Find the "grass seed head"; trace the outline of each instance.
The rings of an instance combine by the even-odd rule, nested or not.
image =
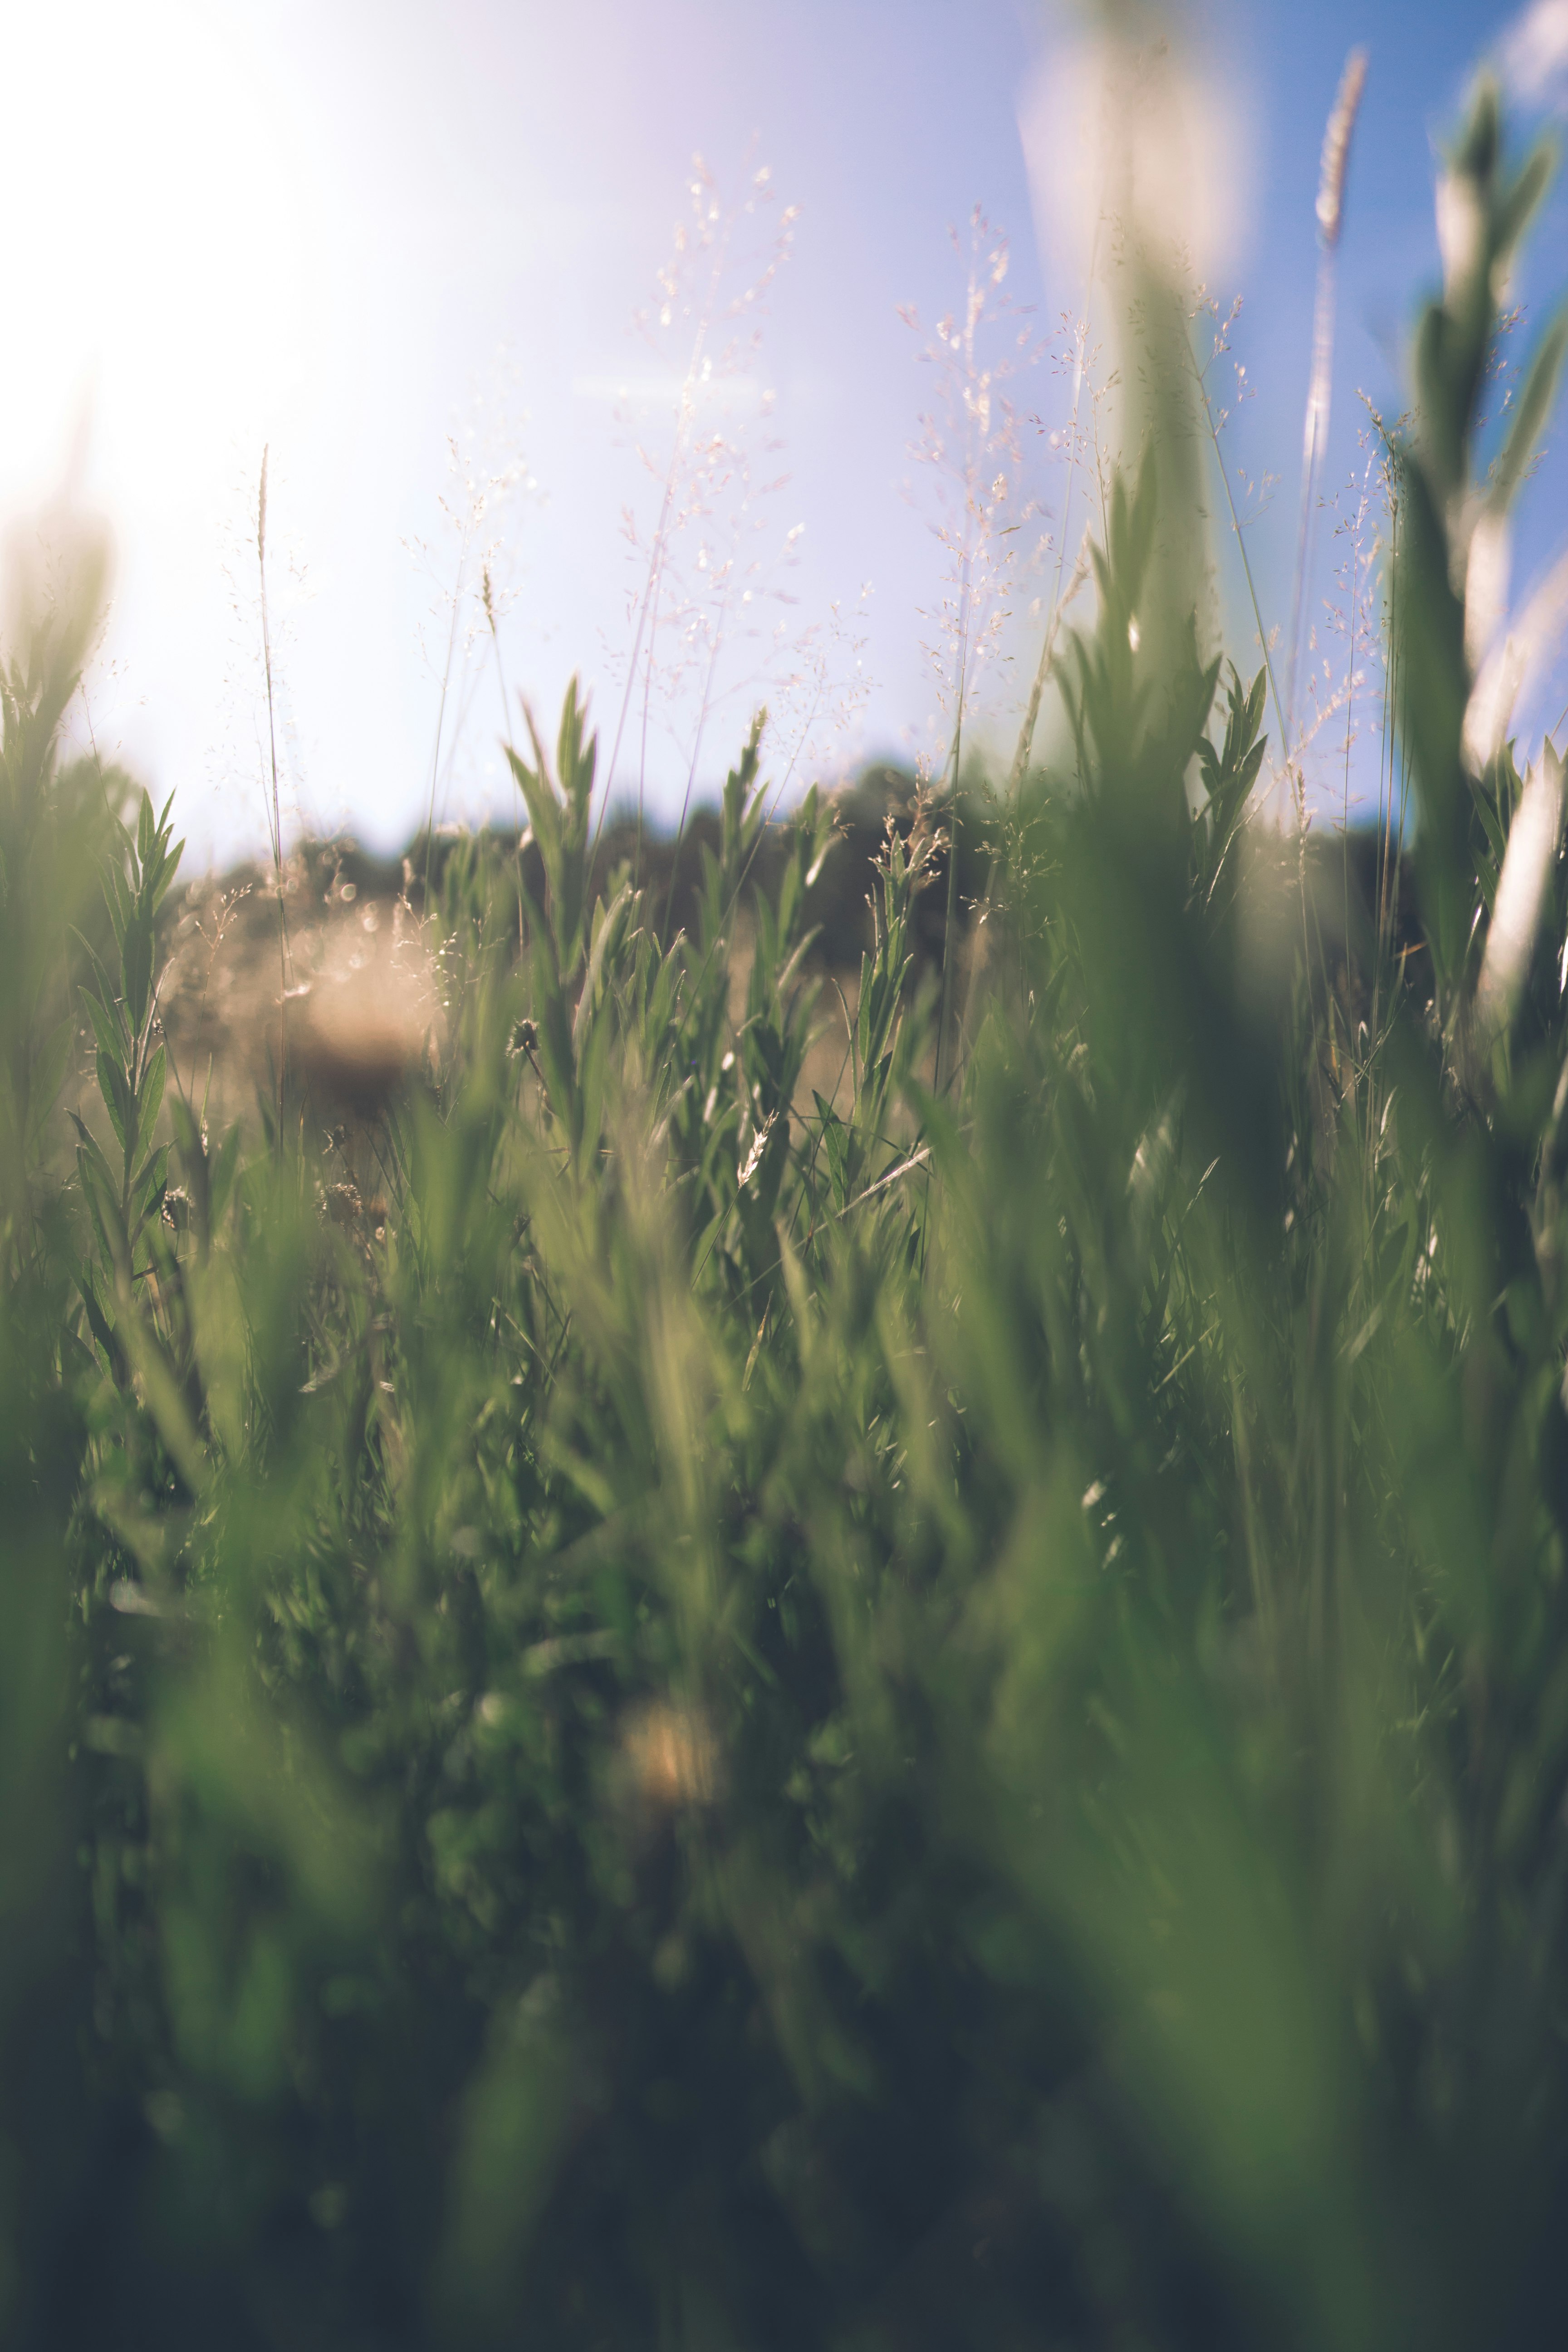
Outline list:
[[[1342,224],[1344,190],[1351,142],[1366,78],[1367,54],[1357,47],[1348,56],[1334,104],[1325,131],[1316,215],[1322,244],[1330,248],[1337,246]]]

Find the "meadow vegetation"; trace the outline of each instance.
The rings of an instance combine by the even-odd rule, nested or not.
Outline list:
[[[758,722],[683,879],[595,845],[595,738],[575,686],[554,733],[510,755],[532,845],[465,835],[406,888],[382,986],[325,1023],[285,992],[275,1058],[244,1118],[221,1120],[161,1020],[179,854],[172,811],[58,749],[98,591],[41,611],[5,682],[0,845],[0,2310],[15,2346],[883,2347],[1548,2346],[1568,2334],[1568,1045],[1562,765],[1549,742],[1521,770],[1470,601],[1475,553],[1525,488],[1564,343],[1547,328],[1495,454],[1479,421],[1508,265],[1546,180],[1544,155],[1512,163],[1486,84],[1448,159],[1449,268],[1415,335],[1412,420],[1389,445],[1396,549],[1385,595],[1394,726],[1413,782],[1413,869],[1388,823],[1359,885],[1249,811],[1268,772],[1268,668],[1202,649],[1183,596],[1195,523],[1158,423],[1109,482],[1083,612],[1048,662],[1065,754],[960,807],[940,789],[885,835],[858,986],[841,990],[813,948],[813,910],[844,847],[816,792],[770,826]],[[948,888],[955,816],[976,880]],[[68,1077],[88,1029],[90,1099]]]

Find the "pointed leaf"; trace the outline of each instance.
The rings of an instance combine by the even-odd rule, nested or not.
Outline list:
[[[77,1276],[77,1285],[93,1336],[112,1365],[114,1357],[115,1344],[111,1327],[97,1297],[90,1275],[85,1271]]]
[[[144,910],[138,908],[126,925],[122,945],[125,987],[125,1000],[134,1035],[140,1036],[146,1017],[152,985],[153,963],[152,919]]]
[[[1247,696],[1245,716],[1246,734],[1249,741],[1256,737],[1262,720],[1266,697],[1268,673],[1266,666],[1259,667]]]
[[[151,909],[155,910],[160,906],[174,880],[183,857],[185,844],[183,840],[159,856],[154,881],[150,891]]]
[[[127,1142],[132,1114],[129,1086],[123,1072],[116,1062],[100,1049],[96,1056],[96,1073],[99,1088],[122,1150],[129,1154],[130,1147]]]
[[[74,1112],[69,1115],[79,1139],[79,1164],[85,1156],[92,1164],[95,1172],[112,1193],[115,1181],[100,1148],[79,1117]]]
[[[142,1079],[138,1106],[137,1152],[143,1153],[148,1150],[163,1096],[166,1066],[164,1047],[160,1044],[152,1058]]]
[[[237,1123],[229,1129],[213,1159],[209,1192],[209,1224],[216,1227],[222,1219],[237,1171],[241,1132]]]
[[[70,928],[71,935],[86,956],[99,984],[98,991],[101,1001],[106,1006],[114,1004],[117,1001],[116,992],[93,944],[80,929],[72,924]]]
[[[202,1157],[201,1137],[195,1115],[183,1097],[177,1093],[170,1098],[169,1107],[171,1127],[175,1145],[187,1166]]]
[[[1525,472],[1553,404],[1568,344],[1568,311],[1560,311],[1540,339],[1517,402],[1512,424],[1494,472],[1490,500],[1500,512],[1507,509]]]
[[[93,992],[83,987],[80,992],[88,1009],[100,1050],[122,1065],[130,1051],[130,1040],[125,1035],[118,1009],[111,1014]]]
[[[34,1072],[28,1110],[29,1140],[36,1140],[55,1105],[64,1081],[75,1024],[68,1015],[50,1034],[40,1052]]]
[[[132,910],[127,885],[117,865],[112,860],[106,863],[103,873],[102,890],[115,936],[117,947],[122,950],[126,928]]]
[[[166,1187],[169,1147],[164,1144],[146,1160],[133,1181],[130,1202],[132,1231],[159,1212]]]

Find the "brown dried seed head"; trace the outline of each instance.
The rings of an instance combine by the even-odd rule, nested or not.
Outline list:
[[[322,1209],[331,1222],[347,1226],[356,1223],[362,1213],[363,1205],[357,1187],[351,1182],[334,1182],[327,1187],[322,1199]]]

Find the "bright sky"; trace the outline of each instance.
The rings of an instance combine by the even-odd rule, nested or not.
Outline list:
[[[176,802],[197,855],[224,859],[264,838],[254,503],[263,446],[269,447],[268,573],[286,828],[350,826],[385,847],[423,821],[501,805],[502,681],[551,718],[574,667],[592,688],[605,754],[616,733],[692,327],[680,308],[659,334],[660,284],[702,153],[719,205],[752,192],[731,244],[727,293],[763,268],[796,206],[787,260],[740,322],[761,346],[723,358],[732,326],[715,331],[687,451],[721,436],[640,651],[655,649],[655,691],[629,701],[615,790],[673,816],[689,779],[711,792],[757,698],[777,711],[776,765],[798,781],[871,751],[906,755],[938,740],[930,643],[943,587],[936,473],[910,455],[933,382],[918,355],[964,286],[947,232],[978,204],[1012,236],[1007,291],[1044,333],[1083,303],[1068,242],[1044,215],[1069,89],[1066,20],[1007,0],[145,0],[10,11],[0,199],[13,229],[0,406],[0,513],[26,519],[69,484],[114,527],[117,601],[89,700],[94,734]],[[1397,413],[1403,342],[1418,288],[1435,273],[1431,142],[1455,120],[1469,64],[1511,21],[1492,1],[1218,1],[1187,21],[1206,67],[1216,221],[1206,260],[1215,289],[1247,298],[1234,345],[1257,392],[1230,431],[1235,462],[1282,479],[1249,539],[1269,625],[1287,620],[1315,264],[1312,209],[1323,123],[1349,47],[1371,51],[1343,239],[1330,490],[1358,464],[1359,390]],[[1514,576],[1526,586],[1568,517],[1568,466],[1554,449],[1537,482]],[[1059,522],[1065,476],[1030,423],[1009,495],[1031,490],[1049,510],[1016,544]],[[1568,212],[1560,188],[1516,298],[1542,310],[1560,282]],[[1023,418],[1064,422],[1071,379],[1043,365],[1013,384]],[[699,738],[707,624],[722,601],[725,637]],[[997,730],[1024,690],[1000,665],[987,692]],[[484,633],[477,591],[489,562],[500,644]],[[1568,46],[1568,0],[1549,0],[1542,22]],[[1323,525],[1321,594],[1332,591],[1332,522]],[[1017,649],[1030,660],[1024,583]]]

